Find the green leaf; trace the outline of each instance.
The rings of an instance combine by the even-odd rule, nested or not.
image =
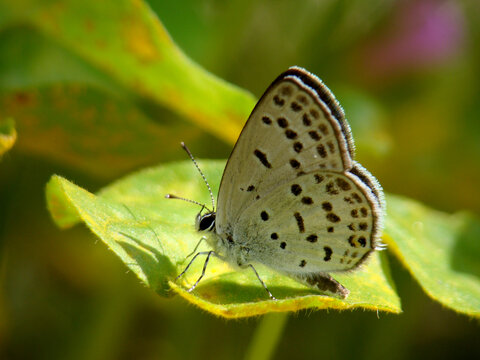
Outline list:
[[[67,49],[135,95],[151,99],[155,102],[163,105],[182,115],[199,126],[230,142],[234,142],[255,102],[251,94],[227,83],[206,71],[192,61],[176,46],[159,20],[144,1],[121,0],[110,2],[104,2],[65,0],[27,0],[20,2],[0,2],[0,24],[12,26],[16,24],[28,24]]]
[[[253,272],[248,269],[237,271],[218,259],[212,258],[204,278],[191,294],[185,290],[196,281],[203,267],[203,261],[199,259],[177,283],[174,279],[188,264],[187,256],[193,251],[201,236],[195,232],[193,225],[198,206],[180,201],[165,199],[165,194],[174,193],[209,205],[210,199],[206,187],[190,160],[144,170],[112,184],[96,196],[58,176],[53,176],[47,186],[47,199],[50,211],[57,224],[64,227],[73,225],[76,220],[84,221],[91,230],[104,241],[141,280],[154,290],[163,295],[171,290],[209,312],[226,317],[246,317],[270,312],[295,311],[306,308],[331,308],[338,309],[363,308],[397,313],[401,311],[400,302],[394,288],[385,254],[376,254],[365,267],[353,274],[333,275],[352,292],[346,301],[326,296],[291,279],[262,266],[256,268],[278,301],[271,301]],[[201,161],[200,165],[212,185],[212,189],[216,194],[224,165],[224,161]],[[198,250],[208,250],[207,244],[202,244]]]
[[[458,312],[480,318],[480,220],[471,215],[464,213],[459,213],[451,215],[430,209],[414,201],[394,196],[388,196],[388,213],[386,224],[387,242],[390,248],[398,257],[429,296],[446,306]]]
[[[15,128],[15,123],[13,119],[9,118],[10,119],[2,120],[0,118],[0,156],[1,156],[12,148],[15,143],[17,138],[17,134]]]
[[[22,90],[30,90],[55,85],[66,84],[64,85],[74,84],[85,87],[90,87],[101,90],[107,93],[113,98],[126,98],[129,94],[119,84],[114,82],[108,74],[95,67],[76,54],[61,46],[52,39],[27,25],[19,25],[7,28],[0,32],[0,79],[0,89],[6,92],[14,92]]]

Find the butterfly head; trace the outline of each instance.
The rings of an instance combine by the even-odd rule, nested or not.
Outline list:
[[[204,214],[202,214],[203,209],[196,215],[195,227],[197,231],[211,231],[215,229],[215,226],[216,212],[210,211]]]

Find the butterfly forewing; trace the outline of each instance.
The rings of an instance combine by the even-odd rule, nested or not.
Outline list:
[[[296,66],[292,66],[279,77],[282,78],[292,76],[301,80],[304,85],[307,86],[313,90],[318,98],[329,108],[330,112],[338,122],[347,141],[348,145],[348,149],[351,158],[354,158],[354,152],[355,148],[349,125],[346,120],[343,109],[330,90],[318,77],[302,68]]]
[[[299,68],[292,68],[279,77],[267,90],[254,109],[241,134],[227,164],[220,187],[217,210],[217,234],[222,234],[228,232],[247,207],[260,200],[276,187],[315,170],[328,170],[341,172],[352,167],[353,145],[347,123],[342,124],[333,116],[331,111],[337,112],[341,109],[333,96],[318,78]],[[336,107],[332,110],[320,98],[319,89],[322,89],[323,99],[330,95],[329,102]],[[292,72],[299,72],[308,77],[310,84],[306,85],[299,76],[295,76]]]

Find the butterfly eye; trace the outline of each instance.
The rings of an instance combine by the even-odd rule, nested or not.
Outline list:
[[[198,231],[210,231],[214,228],[215,224],[216,213],[213,212],[202,215],[200,215],[197,219],[197,226],[196,226]]]

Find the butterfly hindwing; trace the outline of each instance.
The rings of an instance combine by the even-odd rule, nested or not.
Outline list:
[[[352,174],[344,174],[331,171],[315,171],[301,176],[285,184],[280,185],[243,211],[241,216],[232,228],[233,237],[239,241],[239,245],[250,249],[251,258],[272,268],[290,274],[299,274],[350,270],[361,264],[376,247],[379,228],[379,221],[376,215],[378,206],[370,189],[359,178]]]

